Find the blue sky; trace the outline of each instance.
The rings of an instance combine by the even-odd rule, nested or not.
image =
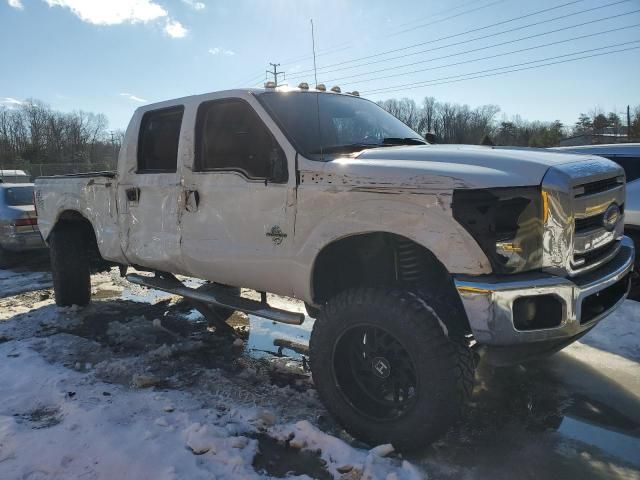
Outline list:
[[[640,23],[640,6],[640,0],[580,0],[540,0],[532,3],[519,0],[386,1],[378,0],[267,0],[0,0],[0,102],[9,107],[29,97],[40,99],[57,109],[102,112],[108,116],[111,129],[125,128],[133,109],[143,104],[186,95],[260,84],[269,61],[281,63],[291,85],[303,80],[313,83],[309,18],[314,18],[319,79],[347,90],[357,89],[370,99],[410,97],[419,102],[426,96],[475,106],[490,103],[499,105],[506,116],[518,114],[527,119],[554,120],[572,124],[580,113],[594,108],[621,111],[640,102]],[[602,53],[595,57],[500,75],[496,69],[529,62],[549,63]],[[456,82],[467,74],[492,76]],[[408,88],[403,85],[431,81],[430,85]],[[540,65],[531,63],[510,69]]]

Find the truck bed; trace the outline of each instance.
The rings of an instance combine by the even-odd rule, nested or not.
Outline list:
[[[46,179],[69,178],[83,178],[100,177],[115,178],[117,172],[113,171],[95,171],[97,172],[92,172],[76,173],[60,175],[40,176],[36,178],[40,179]]]

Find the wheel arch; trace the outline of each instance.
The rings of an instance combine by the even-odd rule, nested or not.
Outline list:
[[[67,209],[61,211],[58,215],[55,222],[50,230],[46,240],[49,241],[50,235],[60,229],[69,228],[75,228],[80,229],[87,243],[92,263],[100,269],[104,268],[107,262],[104,260],[100,251],[96,230],[93,224],[87,217],[77,210],[73,209]]]
[[[452,276],[446,267],[430,249],[405,236],[385,231],[370,231],[350,234],[334,240],[323,247],[315,257],[311,271],[311,281],[310,290],[314,305],[323,305],[332,297],[341,291],[355,287],[369,287],[392,286],[411,290],[434,299],[440,299],[441,303],[453,309],[456,314],[447,316],[443,321],[448,327],[465,334],[470,332],[469,322],[458,293],[454,285]]]

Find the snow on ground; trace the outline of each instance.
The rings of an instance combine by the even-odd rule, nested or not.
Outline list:
[[[205,478],[238,479],[266,478],[290,471],[292,478],[407,479],[425,478],[416,468],[384,446],[373,449],[359,447],[328,418],[301,363],[273,357],[257,359],[243,351],[242,344],[215,337],[188,304],[165,294],[147,296],[136,287],[123,284],[112,272],[93,276],[94,303],[85,308],[56,308],[48,290],[1,295],[0,304],[0,478],[58,479],[63,478],[100,479],[192,479]],[[24,285],[31,274],[3,274],[3,278]]]
[[[52,287],[50,272],[19,272],[11,270],[4,270],[0,269],[0,298],[4,298],[10,296],[22,293]]]
[[[581,340],[582,343],[640,362],[640,310],[638,302],[630,301],[626,301],[615,313],[601,322],[584,337]]]
[[[401,480],[427,478],[464,479],[511,478],[640,478],[640,392],[638,328],[640,304],[629,301],[577,343],[544,361],[499,370],[480,365],[474,395],[462,423],[426,450],[403,458],[386,445],[369,448],[351,438],[333,421],[319,401],[301,355],[285,350],[287,357],[277,357],[276,338],[306,344],[313,322],[309,317],[300,328],[237,314],[231,321],[243,340],[234,342],[214,336],[199,313],[179,298],[126,283],[113,271],[92,276],[93,303],[85,308],[57,308],[53,302],[47,272],[0,272],[0,479],[62,479],[196,479],[200,478],[243,479],[284,477]],[[302,303],[275,297],[269,299],[275,306],[304,311]]]

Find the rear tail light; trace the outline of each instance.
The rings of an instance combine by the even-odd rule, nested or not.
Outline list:
[[[20,218],[22,219],[17,219],[12,222],[12,225],[17,227],[22,226],[30,226],[37,225],[37,218]]]

